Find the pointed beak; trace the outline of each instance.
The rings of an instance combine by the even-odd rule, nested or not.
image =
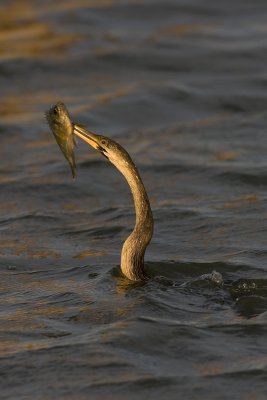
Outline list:
[[[74,134],[82,139],[86,142],[91,146],[97,150],[100,150],[100,146],[98,144],[97,137],[98,136],[88,131],[80,125],[74,124],[73,129],[74,127]]]

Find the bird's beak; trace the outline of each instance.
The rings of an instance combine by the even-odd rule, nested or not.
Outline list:
[[[82,139],[90,145],[97,150],[100,150],[100,146],[98,144],[97,135],[93,134],[93,133],[88,131],[83,127],[79,125],[75,124],[74,123],[73,129],[74,129],[73,133]]]

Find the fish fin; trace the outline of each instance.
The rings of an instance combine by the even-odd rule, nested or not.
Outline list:
[[[72,178],[75,179],[76,177],[76,164],[74,160],[72,165],[71,163],[70,165],[72,174]]]

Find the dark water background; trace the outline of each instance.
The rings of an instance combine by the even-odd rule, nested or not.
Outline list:
[[[1,1],[0,56],[0,158],[0,375],[1,399],[64,399],[69,400],[92,399],[228,399],[261,400],[267,398],[267,172],[267,2],[262,0],[217,1],[205,0],[117,0],[13,1]],[[139,168],[151,200],[155,221],[155,234],[146,255],[147,267],[152,279],[144,286],[129,285],[119,274],[120,251],[122,243],[134,224],[134,211],[129,190],[123,178],[107,160],[80,141],[77,151],[78,177],[73,182],[69,168],[44,120],[44,111],[59,99],[66,103],[74,120],[117,140],[129,151]],[[224,283],[213,282],[210,277],[213,270],[221,273]]]

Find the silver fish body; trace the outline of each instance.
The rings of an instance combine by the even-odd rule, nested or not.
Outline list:
[[[75,177],[76,173],[76,166],[74,152],[75,141],[73,124],[70,118],[68,111],[66,107],[63,102],[58,102],[55,106],[51,107],[46,113],[46,117],[49,125],[62,152],[70,165],[73,177]]]

